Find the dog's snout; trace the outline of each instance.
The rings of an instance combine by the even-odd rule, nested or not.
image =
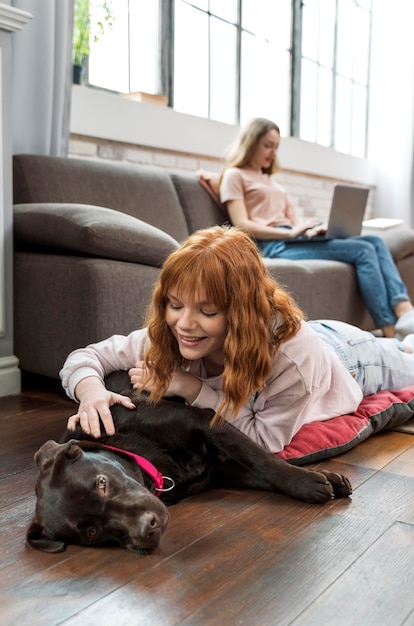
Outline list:
[[[161,523],[159,517],[152,511],[146,511],[140,514],[138,522],[140,533],[141,538],[146,539],[150,538],[155,532],[159,531],[161,527]]]
[[[162,535],[168,523],[169,517],[168,513],[165,509],[165,513],[147,510],[140,513],[136,519],[136,532],[132,538],[131,536],[131,541],[126,543],[125,545],[129,550],[143,554],[150,554],[158,545]]]

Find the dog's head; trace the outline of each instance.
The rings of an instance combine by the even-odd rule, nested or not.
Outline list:
[[[75,440],[62,444],[49,440],[34,454],[39,473],[36,488],[36,520],[32,522],[27,532],[27,541],[33,548],[48,552],[61,552],[69,542],[90,546],[112,541],[134,552],[150,553],[158,546],[161,536],[168,524],[169,515],[164,504],[147,490],[140,481],[142,477],[141,472],[129,470],[116,455],[100,448],[82,448],[82,442]]]

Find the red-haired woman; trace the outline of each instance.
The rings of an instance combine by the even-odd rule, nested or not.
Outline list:
[[[61,372],[63,386],[70,397],[79,401],[78,413],[68,420],[71,428],[79,420],[84,431],[99,436],[101,424],[110,435],[114,428],[109,407],[117,402],[132,408],[130,399],[105,389],[103,378],[115,370],[128,370],[134,388],[148,391],[152,401],[157,402],[164,396],[181,396],[188,404],[215,410],[215,420],[224,418],[270,452],[281,451],[304,423],[323,420],[355,410],[363,397],[383,389],[396,389],[414,383],[413,334],[401,342],[395,339],[376,338],[369,333],[343,323],[330,321],[305,322],[302,314],[285,290],[281,289],[270,275],[255,245],[247,234],[237,228],[215,227],[194,233],[165,262],[154,291],[146,327],[127,336],[116,336],[70,353]]]

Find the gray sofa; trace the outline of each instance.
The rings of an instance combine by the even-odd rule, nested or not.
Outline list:
[[[14,271],[15,351],[23,371],[56,378],[67,354],[73,349],[117,333],[126,334],[143,324],[153,286],[165,257],[194,230],[227,222],[227,217],[201,185],[195,175],[170,173],[160,169],[88,160],[16,154],[13,165],[15,266]],[[327,318],[340,319],[371,330],[373,323],[360,296],[353,267],[338,262],[316,261],[289,261],[276,259],[265,261],[274,277],[287,288],[310,319]],[[400,229],[385,231],[385,236],[405,282],[414,299],[414,232]]]

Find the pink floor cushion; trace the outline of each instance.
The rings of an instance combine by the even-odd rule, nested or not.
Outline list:
[[[384,391],[364,398],[356,411],[348,415],[343,415],[324,421],[304,425],[296,434],[288,445],[277,456],[294,464],[301,465],[312,463],[338,455],[354,447],[374,433],[399,426],[411,418],[414,413],[414,385],[395,391]]]

